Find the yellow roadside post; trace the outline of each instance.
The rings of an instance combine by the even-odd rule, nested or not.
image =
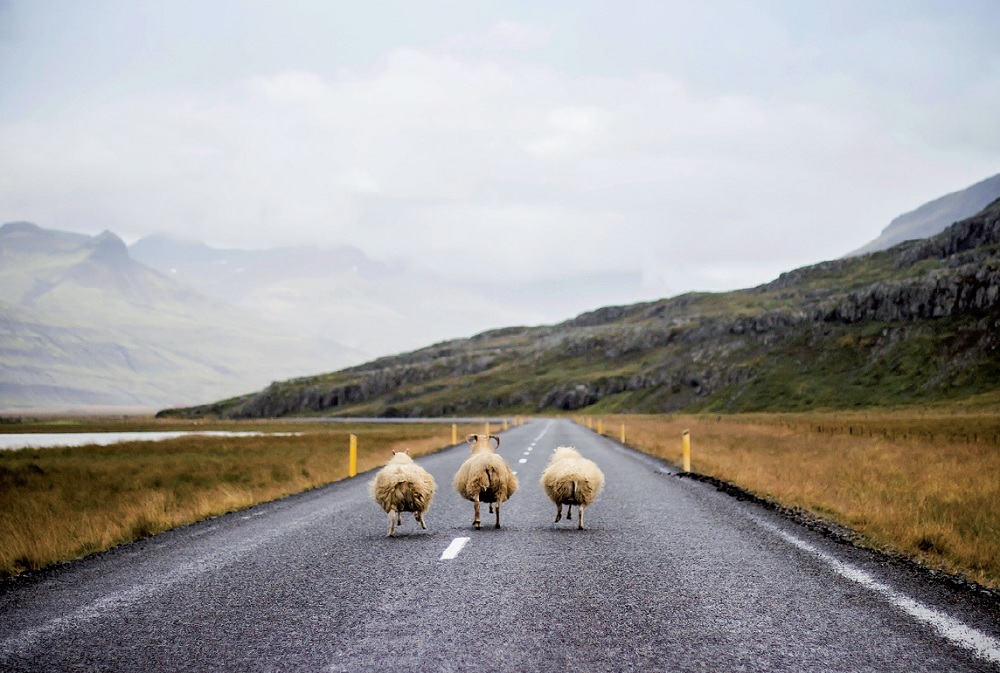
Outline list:
[[[503,422],[503,430],[508,430],[508,420],[505,418]]]
[[[691,472],[691,461],[690,434],[688,429],[685,429],[682,434],[682,450],[683,472]]]
[[[458,443],[457,438],[457,424],[453,422],[452,427],[452,445],[454,445]]]
[[[490,433],[490,424],[487,420],[485,423],[485,434],[488,436]]]
[[[621,426],[621,443],[624,445],[626,442],[625,424],[623,423]]]
[[[356,476],[357,472],[357,436],[351,433],[350,438],[349,465],[349,476],[352,477]]]
[[[597,433],[599,434],[603,434],[603,423],[601,419],[599,419],[597,423]]]

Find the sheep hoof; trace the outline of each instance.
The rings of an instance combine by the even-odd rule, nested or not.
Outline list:
[[[496,529],[500,529],[501,527],[501,526],[498,522],[495,526]]]
[[[481,525],[479,521],[473,523],[474,528],[478,530],[481,529]]]

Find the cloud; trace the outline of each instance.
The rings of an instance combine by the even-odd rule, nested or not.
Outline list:
[[[949,190],[970,184],[996,170],[996,152],[970,157],[948,151],[993,122],[970,116],[958,142],[939,132],[942,148],[911,141],[950,107],[908,116],[906,96],[874,91],[858,78],[826,75],[826,91],[807,96],[706,92],[663,70],[598,77],[574,74],[539,61],[509,56],[549,44],[550,30],[504,20],[482,34],[463,34],[430,48],[395,47],[369,63],[328,72],[293,69],[245,77],[213,90],[166,89],[140,93],[50,119],[0,126],[0,216],[66,229],[111,229],[130,237],[162,230],[224,246],[258,247],[293,243],[357,245],[373,256],[436,269],[455,278],[510,285],[596,272],[639,272],[650,293],[739,287],[765,280],[790,267],[843,254],[874,237],[891,217]],[[897,114],[886,118],[860,104],[869,97]],[[938,188],[943,175],[958,182]]]
[[[466,32],[447,39],[441,43],[441,49],[458,51],[465,50],[473,50],[479,52],[491,52],[515,50],[529,50],[543,47],[550,42],[550,31],[540,26],[526,24],[508,20],[501,20],[493,24],[485,33]]]

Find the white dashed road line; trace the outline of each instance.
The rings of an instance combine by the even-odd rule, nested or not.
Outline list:
[[[460,537],[454,539],[442,554],[439,560],[450,560],[455,558],[470,539],[469,537]]]

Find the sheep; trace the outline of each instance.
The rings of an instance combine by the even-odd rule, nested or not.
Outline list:
[[[583,509],[594,501],[604,486],[604,475],[596,463],[581,456],[575,447],[561,446],[554,450],[549,462],[542,474],[540,482],[546,494],[557,506],[556,523],[562,519],[562,504],[568,505],[567,520],[572,520],[572,505],[578,505],[578,529],[583,530]]]
[[[474,517],[473,526],[477,529],[481,529],[480,516],[480,502],[490,503],[489,513],[496,512],[496,528],[500,529],[500,507],[517,489],[519,484],[516,476],[502,457],[495,453],[491,440],[496,440],[496,449],[500,444],[500,437],[493,435],[485,435],[469,434],[466,440],[472,447],[470,456],[460,467],[453,480],[454,489],[464,498],[474,503]]]
[[[401,512],[413,512],[422,529],[427,528],[423,515],[428,509],[436,489],[436,483],[432,475],[412,460],[407,449],[403,452],[393,451],[393,457],[376,475],[370,484],[370,492],[376,501],[389,516],[389,527],[388,536],[395,537],[395,526],[402,523]]]

